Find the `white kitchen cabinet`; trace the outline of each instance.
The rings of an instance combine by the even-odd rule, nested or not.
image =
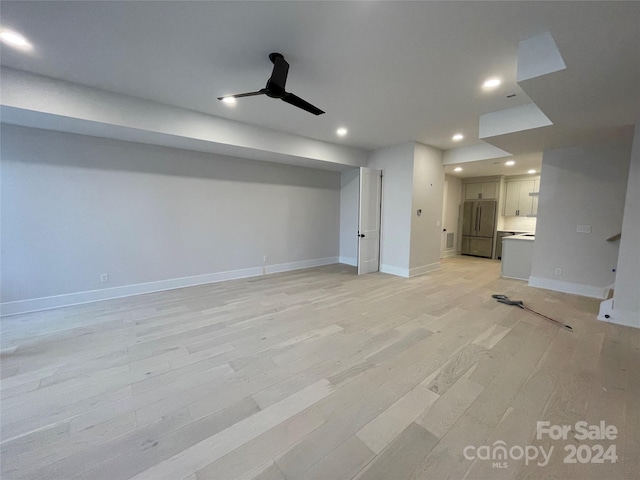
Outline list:
[[[538,196],[540,183],[539,179],[535,179],[537,180],[534,180],[534,192],[532,192],[533,203],[532,206],[532,215],[537,215],[538,205]]]
[[[465,200],[490,199],[497,199],[499,190],[499,182],[481,182],[476,183],[470,183],[465,185]]]
[[[519,206],[519,200],[520,182],[513,181],[506,183],[505,199],[504,206],[504,212],[503,212],[505,216],[512,216],[517,215],[518,210]]]
[[[506,182],[506,190],[504,208],[504,216],[520,216],[533,215],[537,210],[537,201],[535,202],[535,212],[534,210],[534,198],[529,194],[536,191],[536,183],[540,180],[533,179],[515,180]]]
[[[497,199],[499,195],[499,190],[500,182],[486,182],[482,184],[482,199]]]
[[[471,183],[465,185],[465,200],[473,200],[481,198],[482,190],[482,183]]]

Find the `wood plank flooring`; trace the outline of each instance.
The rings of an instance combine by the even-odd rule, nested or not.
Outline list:
[[[2,319],[1,444],[2,479],[271,480],[320,479],[324,480],[485,479],[640,479],[640,331],[596,321],[599,301],[527,287],[525,282],[499,278],[499,262],[468,257],[455,257],[443,260],[441,270],[408,280],[379,273],[358,277],[350,266],[336,265],[208,285],[29,314]],[[569,440],[536,439],[536,421],[569,426],[581,421],[616,425],[620,435],[613,441]],[[555,450],[546,466],[511,457],[501,469],[490,460],[464,458],[464,447],[497,444]],[[616,445],[617,463],[564,463],[566,445]],[[494,302],[492,293],[503,293],[574,327],[571,333],[524,311]]]

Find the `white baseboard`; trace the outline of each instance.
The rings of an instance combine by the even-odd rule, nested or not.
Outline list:
[[[458,252],[454,249],[452,250],[446,251],[442,254],[442,258],[445,258],[458,255]]]
[[[575,294],[588,297],[602,299],[606,299],[609,292],[609,287],[599,287],[549,279],[540,277],[531,276],[529,279],[529,286],[551,290],[566,293]]]
[[[605,300],[600,303],[599,312],[597,319],[603,321],[609,322],[613,313],[613,298]]]
[[[398,276],[408,278],[410,273],[409,269],[392,266],[390,265],[380,264],[379,270],[380,272]]]
[[[425,274],[427,273],[441,268],[441,266],[440,262],[430,264],[419,267],[411,268],[409,271],[409,276],[412,277]]]
[[[339,263],[357,267],[357,259],[352,257],[346,257],[340,256],[339,259]]]
[[[615,309],[615,297],[601,302],[599,313],[597,319],[608,323],[625,326],[636,328],[640,328],[640,314],[637,312],[627,312]],[[606,314],[609,318],[605,317]]]
[[[640,329],[640,323],[637,312],[635,313],[624,313],[620,311],[613,310],[610,315],[610,319],[601,319],[599,316],[598,319],[608,323]]]
[[[338,263],[338,257],[326,257],[326,258],[307,260],[286,263],[274,265],[265,266],[265,273],[270,274],[290,271]]]
[[[328,257],[326,258],[316,259],[242,269],[152,282],[73,293],[4,303],[0,304],[1,316],[7,316],[69,306],[162,291],[224,281],[251,277],[338,263],[338,257]]]
[[[441,268],[440,261],[435,263],[431,264],[413,268],[412,269],[402,268],[385,264],[381,264],[379,270],[380,272],[402,277],[408,278],[427,273]]]

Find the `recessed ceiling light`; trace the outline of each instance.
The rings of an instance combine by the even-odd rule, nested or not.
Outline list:
[[[501,80],[497,78],[492,78],[485,81],[482,86],[487,89],[495,88],[501,84]]]
[[[454,168],[454,170],[455,172],[459,172],[463,170],[461,167],[458,167]]]
[[[507,161],[505,163],[506,166],[513,166],[515,163],[515,161],[511,160]]]
[[[5,43],[14,47],[22,49],[31,49],[32,45],[29,43],[25,37],[18,33],[10,30],[4,29],[0,31],[0,39]]]
[[[236,104],[236,100],[234,97],[228,96],[230,97],[225,97],[221,100],[228,105],[234,105]]]
[[[348,130],[346,128],[342,128],[342,127],[337,129],[336,134],[339,136],[345,136],[347,134]]]
[[[453,135],[452,140],[455,141],[459,141],[463,139],[464,137],[461,133],[457,133]]]
[[[536,170],[534,169],[529,169],[527,173],[531,174],[535,174],[536,172]]]

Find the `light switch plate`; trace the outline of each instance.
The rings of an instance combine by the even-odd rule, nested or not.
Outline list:
[[[591,233],[591,225],[577,225],[576,233]]]

